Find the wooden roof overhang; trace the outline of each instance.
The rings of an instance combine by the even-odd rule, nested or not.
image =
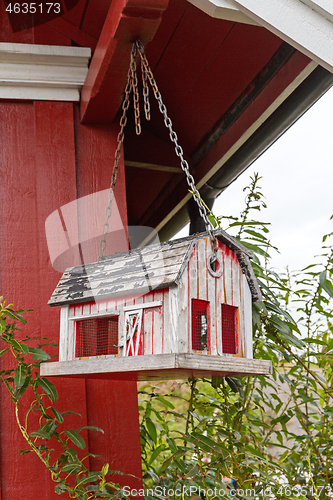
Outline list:
[[[85,302],[117,296],[123,296],[135,293],[147,293],[152,290],[178,285],[188,262],[199,239],[208,238],[209,234],[205,232],[179,239],[114,254],[107,256],[102,260],[95,263],[73,267],[66,269],[49,301],[49,306],[55,306]],[[262,301],[261,293],[249,259],[253,257],[252,253],[230,235],[220,229],[213,232],[219,241],[235,252],[240,266],[247,279],[252,296],[252,302]]]
[[[146,46],[146,52],[167,109],[197,185],[205,198],[212,198],[224,189],[246,168],[332,85],[332,74],[267,29],[258,25],[213,18],[185,0],[66,0],[65,4],[72,4],[66,15],[32,29],[13,34],[4,11],[4,3],[0,3],[0,28],[2,41],[29,43],[86,46],[92,48],[93,54],[86,80],[81,93],[81,119],[84,124],[108,124],[118,119],[127,73],[132,42],[139,37]],[[150,122],[143,121],[143,133],[138,138],[135,134],[131,107],[125,135],[124,151],[129,225],[143,225],[155,228],[163,239],[167,239],[188,221],[188,201],[191,197],[183,174],[154,99],[151,94],[152,118]]]
[[[185,0],[169,0],[168,5],[161,0],[155,4],[161,9],[146,14],[147,19],[133,22],[135,37],[127,25],[120,36],[120,21],[117,41],[121,38],[119,58],[113,48],[114,38],[109,37],[109,45],[105,45],[105,36],[108,19],[104,25],[95,55],[103,46],[105,59],[94,56],[82,94],[81,116],[84,123],[107,123],[117,118],[127,72],[130,47],[133,38],[143,36],[138,33],[145,22],[143,42],[151,40],[146,47],[147,55],[169,114],[197,185],[206,200],[222,191],[298,118],[332,83],[331,75],[302,53],[266,29],[260,26],[212,18]],[[162,240],[168,239],[189,220],[188,202],[191,198],[184,176],[156,103],[152,95],[152,118],[150,122],[143,121],[142,136],[135,136],[132,111],[126,130],[124,148],[129,225],[144,225],[157,229]],[[308,85],[301,85],[310,78]],[[295,96],[301,94],[301,102]]]

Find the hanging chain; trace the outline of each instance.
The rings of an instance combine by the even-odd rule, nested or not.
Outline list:
[[[119,168],[119,164],[121,156],[121,149],[124,138],[124,129],[127,123],[127,113],[130,103],[130,94],[133,89],[134,83],[134,75],[136,75],[136,71],[133,71],[133,67],[135,68],[136,55],[137,53],[136,48],[134,44],[131,53],[131,59],[130,68],[128,72],[127,83],[125,89],[125,96],[122,105],[122,115],[120,121],[120,130],[117,137],[117,147],[115,154],[114,164],[108,198],[109,198],[108,205],[106,209],[106,220],[103,226],[103,237],[100,243],[100,251],[99,260],[103,260],[103,254],[106,248],[106,237],[109,231],[109,222],[112,212],[112,203],[114,199],[114,192]]]
[[[139,101],[138,80],[137,76],[136,65],[137,49],[136,44],[133,44],[131,56],[130,69],[132,81],[133,94],[134,110],[135,122],[135,126],[136,134],[139,135],[141,134],[141,129],[140,112]]]
[[[127,121],[127,113],[130,103],[130,93],[133,91],[135,126],[136,134],[140,135],[141,129],[138,83],[136,64],[137,52],[140,55],[142,75],[145,118],[150,121],[150,112],[149,91],[148,80],[153,90],[154,95],[158,103],[159,109],[164,118],[164,123],[169,131],[169,136],[175,147],[175,151],[180,160],[181,167],[184,172],[193,197],[198,207],[199,212],[204,222],[212,244],[212,253],[208,258],[207,266],[210,273],[215,277],[219,277],[222,273],[222,265],[218,271],[213,270],[212,266],[214,262],[218,262],[217,254],[218,248],[218,242],[213,233],[213,227],[207,216],[207,210],[195,185],[195,181],[190,172],[188,161],[184,159],[184,155],[182,147],[178,143],[178,137],[173,128],[172,122],[168,115],[156,82],[148,62],[143,45],[140,41],[136,41],[133,45],[131,53],[130,66],[128,73],[124,100],[122,106],[122,116],[120,120],[120,131],[117,137],[117,146],[109,193],[109,200],[106,212],[106,221],[103,226],[103,237],[100,244],[100,253],[99,260],[103,260],[103,254],[106,247],[106,236],[109,231],[109,222],[112,212],[112,203],[114,199],[114,193],[118,172],[121,155],[121,149],[124,139],[124,131]]]
[[[143,87],[144,107],[146,120],[149,121],[150,119],[150,109],[149,92],[149,88],[147,79],[148,79],[147,71],[146,71],[143,60],[141,58],[141,69],[142,75]]]
[[[207,210],[195,185],[195,181],[190,172],[188,162],[184,158],[183,148],[178,143],[178,137],[176,133],[173,129],[172,122],[167,113],[167,109],[163,101],[156,82],[148,62],[143,45],[140,41],[136,41],[136,45],[141,59],[143,69],[143,74],[145,73],[148,78],[159,106],[159,109],[164,118],[164,123],[169,131],[169,136],[175,147],[175,151],[180,160],[181,167],[185,174],[186,174],[187,182],[192,192],[192,195],[198,207],[199,212],[205,224],[205,226],[211,240],[212,248],[212,255],[210,258],[210,267],[217,259],[218,242],[213,233],[213,227],[207,216]]]

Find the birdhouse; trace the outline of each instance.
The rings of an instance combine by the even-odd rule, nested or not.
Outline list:
[[[218,268],[214,273],[206,263],[211,251],[211,242],[208,232],[112,255],[96,263],[70,268],[65,271],[49,302],[49,306],[61,306],[59,362],[44,363],[41,367],[41,375],[45,375],[142,380],[155,379],[179,379],[200,376],[261,375],[269,374],[271,369],[270,360],[253,360],[252,337],[252,301],[261,300],[261,294],[249,260],[252,255],[247,249],[223,231],[213,231],[218,241]]]

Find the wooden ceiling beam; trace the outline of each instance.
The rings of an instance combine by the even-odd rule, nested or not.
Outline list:
[[[113,0],[109,9],[81,94],[81,119],[83,123],[111,123],[121,104],[123,90],[126,82],[132,44],[138,38],[144,44],[152,40],[161,21],[161,16],[168,4],[168,0]]]
[[[133,161],[125,160],[125,167],[131,167],[144,169],[158,171],[169,172],[178,174],[182,174],[183,172],[181,168],[182,167],[177,167],[167,166],[149,163],[146,163],[138,161]]]
[[[62,17],[59,17],[52,21],[52,28],[61,33],[65,35],[69,38],[74,41],[81,46],[85,47],[89,47],[93,52],[95,49],[97,44],[97,40],[81,29]]]

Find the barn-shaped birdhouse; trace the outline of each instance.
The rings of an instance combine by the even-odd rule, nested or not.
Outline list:
[[[112,255],[99,262],[67,269],[62,277],[49,302],[50,306],[61,306],[59,361],[42,364],[42,375],[66,375],[96,378],[153,379],[177,379],[200,376],[253,375],[270,374],[270,361],[253,359],[252,340],[252,301],[260,300],[260,291],[250,263],[251,252],[221,230],[213,232],[218,242],[218,268],[212,273],[207,263],[211,250],[211,241],[207,232],[180,239]]]

